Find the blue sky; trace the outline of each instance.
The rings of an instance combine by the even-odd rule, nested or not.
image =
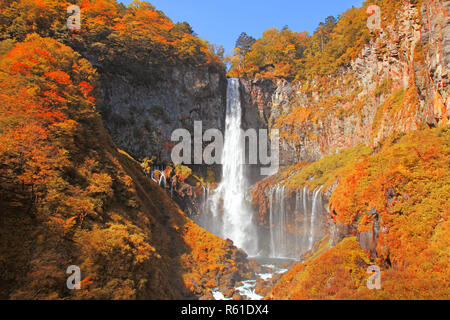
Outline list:
[[[149,2],[162,11],[174,22],[187,21],[201,38],[205,39],[214,44],[223,45],[227,54],[231,51],[240,33],[244,32],[258,39],[267,28],[276,27],[280,29],[286,25],[293,31],[303,31],[314,32],[320,22],[330,15],[337,16],[353,6],[360,7],[364,0],[256,0],[150,0]],[[132,0],[123,0],[122,3],[129,4]]]

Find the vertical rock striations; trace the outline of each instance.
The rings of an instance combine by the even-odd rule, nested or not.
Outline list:
[[[116,143],[130,154],[137,158],[154,157],[157,163],[164,163],[170,160],[170,148],[173,144],[170,140],[172,132],[179,128],[185,128],[193,134],[194,121],[202,121],[203,129],[216,128],[222,130],[224,126],[226,95],[226,77],[222,72],[210,70],[206,67],[202,68],[196,68],[185,66],[179,66],[168,70],[157,80],[139,82],[133,81],[131,76],[123,76],[113,73],[103,73],[101,81],[103,94],[100,109],[104,123]]]
[[[255,126],[281,129],[280,152],[282,164],[290,164],[302,161],[315,161],[336,150],[352,147],[362,143],[376,145],[384,139],[395,134],[414,130],[423,125],[434,127],[449,124],[448,68],[450,61],[450,19],[448,15],[450,1],[423,1],[420,5],[414,2],[405,2],[397,13],[396,22],[381,30],[353,61],[350,66],[338,74],[321,79],[298,81],[290,83],[284,80],[243,80],[243,97],[244,123],[250,127]],[[287,125],[287,116],[297,114],[296,121],[291,125]]]

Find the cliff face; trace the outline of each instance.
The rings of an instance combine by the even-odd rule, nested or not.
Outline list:
[[[450,21],[448,15],[450,1],[424,1],[421,6],[405,3],[398,12],[396,22],[373,35],[373,39],[361,52],[348,69],[342,71],[339,75],[320,80],[295,82],[263,80],[242,80],[245,96],[243,102],[245,112],[244,123],[255,125],[263,123],[262,127],[279,128],[281,133],[280,152],[282,164],[291,164],[300,161],[314,161],[333,151],[354,146],[360,143],[375,145],[387,137],[399,132],[408,132],[425,124],[432,127],[449,124],[448,70],[450,45]],[[306,114],[295,119],[293,125],[287,125],[285,116],[297,112]]]
[[[423,25],[421,36],[422,41],[427,48],[426,57],[426,70],[429,88],[424,90],[429,104],[433,109],[436,121],[440,124],[449,124],[449,104],[450,98],[448,89],[449,81],[450,53],[450,19],[449,15],[450,5],[450,1],[446,0],[439,1],[437,0],[431,0],[424,3],[421,10]]]
[[[156,81],[139,82],[133,81],[131,77],[126,77],[115,74],[106,73],[101,77],[102,97],[103,102],[99,108],[105,125],[115,142],[122,148],[137,158],[150,157],[156,156],[156,163],[162,163],[170,161],[170,148],[173,144],[170,140],[172,132],[179,128],[184,128],[193,134],[194,121],[202,121],[204,130],[211,128],[223,129],[226,109],[226,79],[224,74],[217,71],[210,71],[207,67],[199,68],[184,66],[167,69]]]

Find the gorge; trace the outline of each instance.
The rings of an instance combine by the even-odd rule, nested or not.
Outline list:
[[[258,40],[247,36],[226,59],[217,47],[200,38],[187,23],[175,23],[149,3],[137,1],[128,7],[113,0],[47,1],[10,0],[0,3],[0,111],[0,299],[371,299],[448,299],[450,164],[449,68],[450,64],[450,0],[372,0],[323,21],[312,34],[277,28],[267,29]],[[203,130],[218,129],[225,135],[221,165],[173,164],[171,133],[179,128],[192,132],[196,121],[201,121]],[[250,129],[279,132],[279,171],[269,176],[261,175],[262,164],[244,164],[251,148],[241,132]],[[66,30],[66,9],[69,4],[81,5],[83,18],[80,31]],[[71,265],[78,265],[83,275],[80,291],[66,288],[66,268]],[[366,286],[368,266],[379,266],[383,281],[380,289],[372,290]],[[368,6],[377,5],[383,15],[379,31],[367,28]],[[277,140],[271,135],[267,145]]]

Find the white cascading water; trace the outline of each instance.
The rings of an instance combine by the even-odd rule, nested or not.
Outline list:
[[[278,185],[271,188],[269,192],[269,234],[270,240],[269,244],[270,248],[269,253],[271,258],[298,258],[299,255],[311,249],[315,242],[323,236],[322,214],[324,209],[321,194],[322,186],[316,189],[311,193],[306,186],[301,190],[296,190],[294,206],[289,208],[288,204],[291,201],[284,186]],[[289,229],[294,230],[289,233]]]
[[[244,172],[245,147],[241,129],[241,105],[239,88],[240,84],[239,79],[232,78],[228,80],[226,123],[224,145],[222,156],[222,163],[223,169],[222,180],[212,200],[214,202],[212,210],[216,221],[218,221],[218,211],[220,199],[223,201],[223,207],[222,228],[221,232],[222,237],[231,239],[237,247],[244,249],[250,255],[255,254],[257,249],[257,238],[255,229],[252,222],[252,212],[246,207],[245,198],[245,193],[248,187]]]
[[[300,211],[300,203],[302,200],[302,195],[300,189],[297,189],[295,195],[295,212],[297,215]],[[301,247],[301,238],[298,236],[296,236],[295,239],[295,246],[296,250],[299,250]],[[300,219],[296,218],[298,219],[295,219],[295,227],[298,233],[301,229],[301,226]]]
[[[269,202],[270,204],[269,218],[270,230],[270,243],[271,247],[270,253],[272,258],[284,258],[288,256],[287,237],[285,233],[285,229],[287,225],[287,220],[285,202],[285,187],[278,185],[276,187],[271,189]]]
[[[274,196],[274,188],[270,188],[269,199],[269,222],[270,242],[270,253],[271,257],[274,257],[276,248],[275,249],[274,234],[274,218],[273,220],[274,213],[275,207],[274,209],[274,204],[273,200]]]
[[[230,238],[236,246],[246,251],[251,257],[265,251],[272,258],[292,258],[297,259],[301,254],[311,249],[315,242],[323,236],[321,217],[323,209],[322,197],[320,192],[322,187],[318,188],[311,193],[306,186],[301,190],[296,190],[294,204],[288,191],[282,184],[272,187],[268,195],[269,199],[269,237],[263,248],[258,246],[258,238],[255,225],[252,221],[253,212],[247,206],[245,199],[245,194],[248,187],[244,170],[245,148],[241,127],[241,119],[242,115],[239,83],[239,79],[228,79],[226,123],[224,146],[222,154],[222,181],[213,193],[209,194],[209,187],[204,187],[202,213],[198,221],[200,225],[209,231],[225,239]]]
[[[273,258],[290,258],[292,249],[297,247],[298,238],[297,235],[294,239],[286,232],[290,223],[295,223],[295,219],[289,219],[289,213],[286,207],[287,202],[286,195],[286,186],[278,185],[270,189],[269,200],[270,209],[269,207],[270,243],[270,256]],[[293,239],[295,241],[295,246],[290,243]],[[297,199],[296,204],[297,206]]]
[[[310,250],[313,246],[315,241],[315,220],[317,212],[319,208],[318,202],[318,197],[320,196],[320,192],[323,186],[320,187],[313,191],[313,199],[311,213],[311,221],[310,230],[309,247]]]
[[[305,235],[307,235],[309,230],[308,225],[308,206],[307,208],[308,200],[308,188],[305,186],[304,185],[303,192],[303,212],[305,221],[304,222],[304,231],[303,244],[303,248],[307,248],[309,238]]]

